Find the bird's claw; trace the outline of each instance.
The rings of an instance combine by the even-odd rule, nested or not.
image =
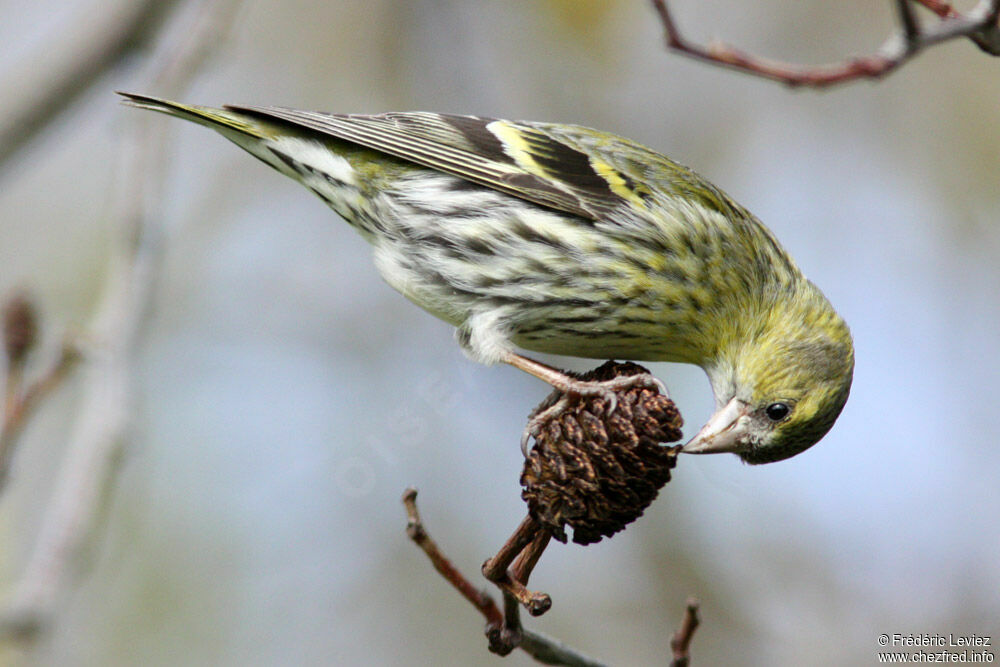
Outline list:
[[[612,415],[618,407],[617,392],[626,389],[638,386],[658,390],[661,395],[668,396],[667,387],[662,381],[647,372],[634,375],[620,376],[610,380],[598,381],[574,380],[563,387],[557,387],[562,393],[558,400],[551,406],[532,415],[522,434],[520,446],[525,459],[529,454],[529,441],[538,435],[543,424],[559,416],[566,411],[574,400],[583,397],[592,397],[604,399],[606,406],[604,411],[606,415]]]
[[[564,394],[552,405],[545,409],[535,413],[531,416],[522,434],[521,441],[521,450],[526,459],[529,452],[528,442],[531,438],[537,436],[541,430],[542,425],[552,419],[557,417],[567,410],[570,404],[570,395]]]
[[[617,394],[611,390],[606,390],[600,397],[604,398],[607,404],[605,411],[606,416],[614,413],[617,408],[618,403]]]
[[[535,435],[531,430],[531,425],[529,424],[524,430],[521,437],[520,446],[524,458],[528,458],[529,454],[529,442],[532,436]]]

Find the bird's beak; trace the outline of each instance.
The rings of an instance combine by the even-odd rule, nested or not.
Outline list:
[[[744,429],[739,426],[741,418],[748,414],[751,406],[736,398],[732,400],[714,414],[701,430],[682,449],[683,453],[702,454],[736,452],[741,451],[745,446],[742,440]]]

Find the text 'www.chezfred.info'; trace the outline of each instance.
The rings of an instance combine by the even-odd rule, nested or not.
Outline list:
[[[955,663],[966,664],[993,664],[996,658],[990,635],[970,633],[949,633],[945,634],[927,633],[883,633],[878,636],[877,643],[880,648],[886,649],[877,652],[877,662],[889,664]]]

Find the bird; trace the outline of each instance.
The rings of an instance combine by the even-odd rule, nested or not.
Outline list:
[[[734,453],[747,464],[775,463],[806,450],[829,432],[848,399],[854,371],[854,348],[850,329],[817,286],[806,277],[767,227],[720,189],[684,165],[627,138],[576,125],[425,112],[392,112],[372,115],[314,112],[274,106],[195,106],[134,93],[121,93],[124,103],[207,126],[314,193],[373,246],[374,264],[386,282],[415,304],[455,327],[458,344],[471,359],[487,364],[505,363],[534,375],[570,397],[605,396],[614,410],[614,391],[635,385],[662,386],[649,374],[591,383],[525,355],[518,350],[573,357],[698,364],[706,373],[715,399],[715,412],[681,451],[693,454]]]

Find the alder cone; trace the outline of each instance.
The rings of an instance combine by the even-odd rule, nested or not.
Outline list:
[[[522,494],[532,517],[552,532],[556,539],[566,543],[566,525],[572,527],[572,540],[579,544],[589,544],[611,536],[639,517],[670,479],[680,447],[662,445],[681,439],[682,418],[674,403],[654,388],[633,387],[617,391],[617,408],[607,415],[607,401],[600,397],[581,397],[565,411],[543,423],[535,435],[535,445],[526,460],[521,478]],[[617,363],[609,361],[593,371],[577,376],[584,380],[604,380],[649,372],[635,363]],[[539,407],[539,411],[556,402],[562,395],[556,390]]]

